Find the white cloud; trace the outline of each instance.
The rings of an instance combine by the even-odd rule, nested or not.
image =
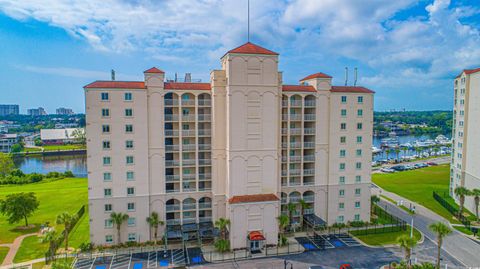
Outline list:
[[[45,74],[49,75],[69,77],[82,78],[88,78],[94,80],[109,80],[111,76],[110,72],[103,71],[89,70],[75,68],[61,67],[52,67],[38,66],[25,65],[21,66],[15,66],[15,68],[25,71],[40,74]],[[137,80],[140,78],[137,76],[120,73],[116,73],[117,80]]]

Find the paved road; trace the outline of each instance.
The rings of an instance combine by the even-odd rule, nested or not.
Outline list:
[[[480,243],[477,242],[469,238],[452,228],[453,233],[444,239],[443,248],[445,252],[449,254],[466,266],[473,267],[480,267]],[[410,201],[393,193],[386,192],[385,190],[382,190],[382,194],[394,200],[404,200],[407,206],[411,203],[416,206],[416,213],[414,219],[414,226],[423,233],[426,237],[435,242],[436,236],[427,227],[432,223],[440,221],[445,223],[449,223],[445,219],[426,208]],[[383,207],[387,206],[387,211],[392,214],[410,223],[412,217],[406,212],[395,205],[387,201],[381,200],[378,204]],[[372,189],[372,193],[378,193],[379,189],[380,188],[376,187]]]

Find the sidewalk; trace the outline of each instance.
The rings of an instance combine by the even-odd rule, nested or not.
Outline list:
[[[15,238],[14,242],[9,245],[9,250],[7,254],[2,263],[0,268],[2,268],[4,266],[13,264],[13,261],[16,254],[21,245],[22,242],[24,238],[31,236],[38,235],[37,233],[33,233],[29,234],[26,234]]]

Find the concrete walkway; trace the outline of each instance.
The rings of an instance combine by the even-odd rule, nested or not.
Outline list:
[[[2,266],[13,264],[13,261],[16,254],[21,245],[22,242],[24,238],[35,235],[38,235],[38,233],[32,233],[30,234],[26,234],[15,238],[14,242],[10,244],[4,244],[1,246],[5,246],[9,247],[9,250],[1,265]]]
[[[446,252],[462,263],[466,267],[480,267],[480,243],[464,235],[456,230],[452,226],[452,234],[444,238],[444,242],[442,248]],[[379,195],[381,189],[381,194],[395,201],[402,200],[404,201],[404,206],[409,207],[411,203],[416,209],[416,213],[414,216],[414,227],[421,231],[427,238],[436,243],[436,235],[429,230],[428,226],[433,223],[438,222],[442,222],[451,226],[450,222],[432,211],[423,206],[409,200],[394,193],[388,192],[373,184],[372,193],[373,194]],[[400,218],[409,223],[411,222],[412,216],[396,205],[388,201],[382,199],[378,204],[382,207],[386,207],[388,212]]]

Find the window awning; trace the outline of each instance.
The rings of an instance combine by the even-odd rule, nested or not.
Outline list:
[[[262,233],[259,231],[254,231],[250,232],[248,237],[250,241],[261,241],[266,240]]]

